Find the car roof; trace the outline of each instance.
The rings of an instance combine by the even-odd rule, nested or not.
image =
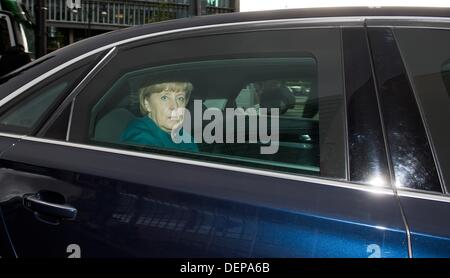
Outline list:
[[[359,7],[340,7],[336,8],[317,8],[295,9],[276,10],[252,12],[244,12],[221,14],[184,18],[126,28],[110,32],[81,41],[72,45],[72,51],[76,51],[77,47],[86,51],[95,49],[99,47],[130,38],[153,33],[199,26],[217,25],[231,23],[262,21],[284,19],[309,18],[337,17],[374,16],[433,17],[441,17],[450,18],[450,8],[436,8],[432,7],[428,8],[420,7],[385,7],[381,8]]]
[[[35,65],[42,64],[29,72],[27,75],[21,76],[8,86],[8,90],[15,90],[23,84],[41,75],[47,71],[61,64],[76,58],[91,51],[94,51],[105,46],[129,39],[154,33],[187,28],[202,26],[220,25],[232,23],[244,23],[273,20],[288,19],[315,18],[332,18],[381,16],[394,17],[426,17],[445,18],[450,19],[450,8],[398,7],[385,7],[381,8],[359,7],[336,7],[332,8],[316,8],[294,9],[276,10],[252,12],[244,12],[221,14],[184,18],[137,26],[121,29],[79,41],[75,43],[57,50],[28,64],[23,68],[33,68]],[[3,95],[0,92],[0,100]],[[10,77],[14,77],[13,73]]]

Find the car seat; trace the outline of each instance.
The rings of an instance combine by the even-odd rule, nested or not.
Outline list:
[[[284,87],[280,87],[265,89],[260,95],[260,108],[267,108],[269,114],[271,108],[278,108],[280,115],[284,114],[286,111],[295,107],[296,101],[294,94],[286,87],[282,86]]]
[[[137,118],[136,116],[128,110],[124,108],[118,108],[114,109],[105,115],[96,123],[95,127],[94,136],[94,140],[99,141],[116,143],[120,141],[120,137],[122,133],[126,128],[130,122]]]

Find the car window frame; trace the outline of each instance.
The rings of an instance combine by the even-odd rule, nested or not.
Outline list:
[[[67,85],[57,97],[39,116],[39,118],[32,128],[19,128],[9,131],[2,131],[5,133],[20,134],[30,136],[38,136],[42,129],[49,124],[49,122],[54,116],[56,111],[62,106],[64,102],[78,85],[79,85],[88,73],[97,63],[101,53],[98,53],[79,60],[44,79],[38,81],[34,80],[30,81],[31,86],[16,96],[0,106],[0,116],[10,112],[15,107],[23,105],[29,100],[33,100],[38,94],[42,88],[51,85],[53,85],[54,81],[67,79],[73,72],[79,70],[73,81],[68,83]]]
[[[136,41],[120,46],[117,48],[124,47],[133,48],[142,45],[151,45],[151,44],[187,38],[192,38],[216,36],[234,34],[242,35],[242,33],[257,33],[263,31],[279,31],[311,29],[337,29],[340,37],[338,42],[342,51],[342,32],[341,29],[343,24],[340,22],[335,26],[332,24],[323,26],[307,27],[297,26],[294,28],[290,27],[286,28],[277,27],[268,29],[267,27],[260,29],[253,26],[249,27],[247,26],[238,32],[234,31],[219,32],[216,30],[209,32],[201,31],[199,35],[190,33],[182,33],[178,36],[172,36],[166,37],[164,36]],[[345,169],[341,179],[335,178],[333,179],[344,180],[348,180],[347,167],[348,169],[348,154],[346,140],[346,128],[345,113],[340,112],[340,125],[342,125],[342,131],[341,129],[343,143],[341,147],[343,154],[340,159],[343,161],[334,164],[342,165]],[[68,135],[66,139],[73,139],[72,135],[80,133],[73,127],[77,124],[73,124],[74,120],[72,111],[70,120],[71,124],[70,128],[68,130]],[[345,112],[344,83],[343,72],[341,72],[341,79],[338,83],[342,85],[340,89],[342,93],[342,106],[337,109],[343,109]],[[341,50],[339,52],[339,57],[335,57],[338,61],[339,68],[342,68],[343,59]],[[76,103],[78,95],[73,98],[72,105],[76,107]],[[331,177],[318,175],[320,176],[312,176],[310,177],[327,178],[333,178]],[[190,153],[186,156],[190,159],[196,159],[195,154],[192,158]],[[87,143],[75,140],[74,143],[86,144]],[[354,26],[354,21],[348,24]],[[202,160],[198,155],[196,160]],[[216,161],[207,161],[212,163],[216,163]],[[168,154],[176,157],[176,154]],[[167,153],[162,153],[163,155],[167,155]],[[135,152],[139,150],[131,150]],[[105,146],[108,147],[115,147],[113,146]]]
[[[95,75],[95,73],[99,71],[116,52],[114,47],[94,54],[84,58],[95,56],[95,60],[91,64],[91,65],[80,78],[79,82],[75,82],[74,85],[60,104],[48,118],[48,119],[35,134],[38,137],[46,137],[48,133],[60,133],[61,135],[51,137],[48,139],[58,139],[67,141],[72,115],[72,104],[75,97]],[[66,124],[62,124],[63,121]]]

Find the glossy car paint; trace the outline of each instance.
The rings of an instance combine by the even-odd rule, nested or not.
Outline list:
[[[422,258],[437,257],[448,258],[450,250],[450,225],[447,219],[450,212],[449,206],[450,202],[447,197],[438,196],[432,196],[421,193],[402,192],[399,197],[403,208],[408,216],[408,223],[411,231],[411,235],[413,250],[413,257]]]
[[[43,189],[56,190],[64,195],[69,203],[78,208],[79,214],[76,220],[63,222],[57,226],[40,223],[18,203],[6,206],[4,214],[18,256],[66,256],[66,246],[72,243],[80,245],[83,257],[104,256],[174,257],[178,256],[275,257],[407,257],[407,242],[395,196],[390,190],[383,190],[377,193],[364,190],[364,186],[357,189],[319,184],[312,181],[300,181],[167,161],[112,153],[107,149],[97,148],[93,150],[81,148],[77,145],[61,145],[56,142],[40,142],[24,140],[15,150],[4,155],[3,160],[12,163],[4,173],[4,184],[10,184],[9,180],[15,180],[14,190],[20,195],[25,192],[36,192]],[[30,233],[30,229],[46,233]]]
[[[371,187],[348,182],[297,176],[210,163],[201,163],[157,155],[151,155],[27,137],[11,147],[18,139],[0,135],[0,147],[5,146],[0,159],[2,164],[0,197],[3,216],[18,257],[41,256],[70,257],[69,244],[80,245],[82,257],[100,256],[185,257],[225,256],[230,257],[408,257],[408,240],[404,218],[395,189]],[[226,16],[159,24],[121,31],[83,42],[56,52],[51,59],[45,58],[36,62],[31,71],[0,85],[2,89],[7,88],[10,93],[49,68],[109,43],[161,30],[206,24],[303,17],[300,12],[284,12]],[[417,227],[412,231],[414,256],[449,256],[448,249],[440,243],[448,241],[448,234],[443,233],[438,221],[423,221],[414,213],[416,197],[401,197],[401,203],[406,213],[407,224]],[[54,226],[36,220],[34,215],[22,206],[22,195],[44,189],[60,192],[79,212],[75,221],[64,221]],[[373,10],[369,12],[341,10],[341,15],[395,15],[396,11]],[[425,201],[422,207],[428,210],[441,206],[437,218],[444,216],[448,203]],[[415,10],[405,15],[431,15],[425,11]],[[304,16],[326,16],[324,12],[313,12]],[[327,15],[337,15],[335,10]],[[227,29],[217,28],[218,33]]]

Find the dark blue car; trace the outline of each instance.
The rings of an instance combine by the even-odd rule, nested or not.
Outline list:
[[[403,257],[450,257],[450,131],[450,9],[385,9],[355,8],[351,9],[315,9],[233,14],[178,20],[121,30],[84,40],[49,54],[0,79],[0,256],[5,257]],[[186,108],[190,111],[196,150],[126,142],[122,137],[128,126],[142,116],[140,94],[143,84],[179,79],[193,85]]]

